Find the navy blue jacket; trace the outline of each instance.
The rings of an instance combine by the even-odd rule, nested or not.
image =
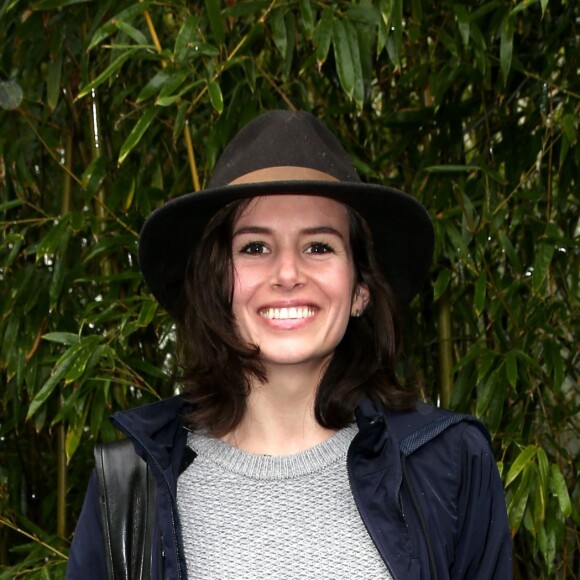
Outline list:
[[[356,413],[359,430],[348,451],[347,464],[352,492],[362,518],[378,550],[395,580],[431,580],[435,577],[430,567],[435,566],[438,580],[507,580],[512,578],[511,543],[503,490],[492,453],[487,430],[475,419],[420,404],[414,412],[395,412],[382,410],[368,400],[363,400]],[[157,480],[157,532],[153,541],[161,544],[152,547],[154,560],[159,553],[162,561],[153,563],[153,570],[162,569],[166,580],[187,580],[176,501],[177,477],[184,468],[187,435],[180,418],[184,403],[182,398],[176,397],[113,415],[112,422],[132,440],[138,454],[147,461]],[[105,555],[96,477],[93,473],[68,558],[67,580],[102,580],[107,578]]]

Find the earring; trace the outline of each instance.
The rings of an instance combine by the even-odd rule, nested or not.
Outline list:
[[[361,316],[361,311],[358,309],[354,311],[353,316],[357,318]]]

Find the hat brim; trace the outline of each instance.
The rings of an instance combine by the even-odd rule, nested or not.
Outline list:
[[[161,305],[173,316],[178,316],[181,306],[184,278],[188,261],[206,226],[215,213],[232,201],[267,195],[280,195],[289,194],[322,196],[341,202],[357,211],[367,223],[372,233],[375,255],[399,302],[406,303],[420,290],[428,275],[433,254],[434,238],[433,226],[425,208],[411,196],[396,189],[372,184],[330,181],[276,181],[224,186],[187,194],[171,200],[152,213],[142,228],[139,244],[139,262],[146,283]]]

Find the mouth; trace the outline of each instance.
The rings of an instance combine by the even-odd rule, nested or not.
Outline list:
[[[304,306],[302,307],[293,307],[271,308],[264,308],[259,311],[259,315],[270,320],[283,320],[304,319],[312,317],[316,314],[317,309],[311,306]]]

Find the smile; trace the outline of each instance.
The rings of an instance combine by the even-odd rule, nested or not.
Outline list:
[[[278,320],[299,319],[310,318],[316,314],[316,310],[315,308],[304,306],[306,307],[272,308],[266,308],[259,311],[259,315],[270,320]]]

